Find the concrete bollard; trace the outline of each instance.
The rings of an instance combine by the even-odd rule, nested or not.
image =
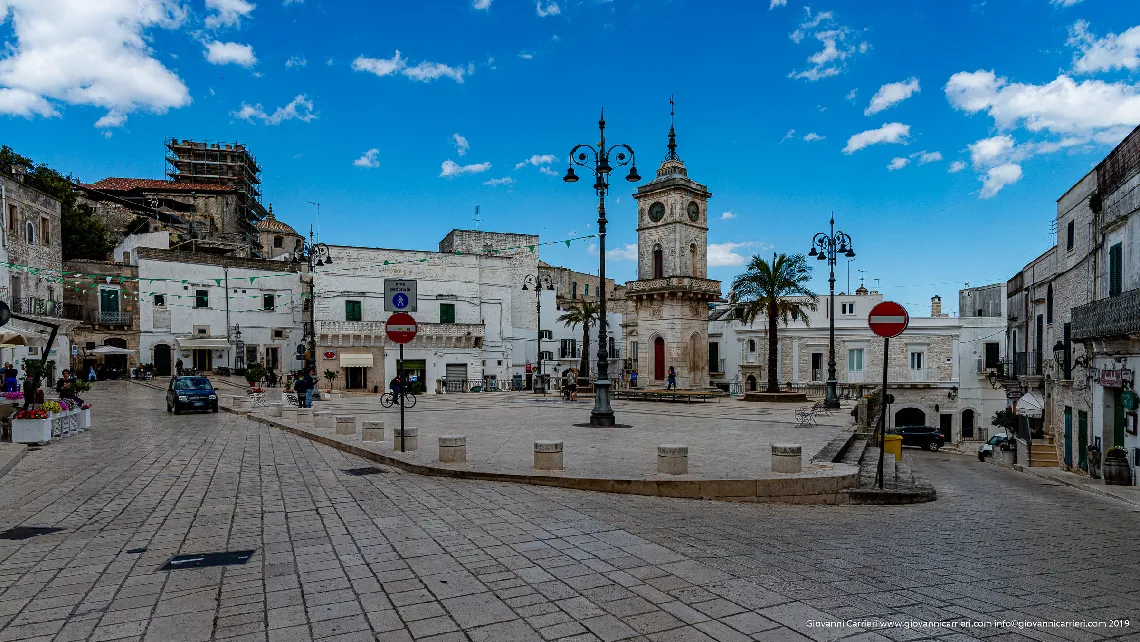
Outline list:
[[[329,411],[313,412],[313,424],[316,429],[321,430],[333,430],[335,427],[335,422],[333,413]]]
[[[296,411],[296,419],[298,424],[312,426],[314,421],[314,412],[312,408],[298,408]]]
[[[291,405],[284,405],[281,409],[281,418],[285,421],[296,423],[297,421],[297,414],[298,408]]]
[[[247,411],[251,409],[252,405],[252,401],[248,397],[242,396],[235,396],[233,402],[233,409],[239,411]]]
[[[276,402],[267,404],[268,412],[267,416],[272,417],[282,417],[282,408],[283,404],[279,402]]]
[[[782,473],[800,473],[802,470],[802,449],[800,444],[771,444],[772,456],[772,462],[771,467],[773,472]]]
[[[537,470],[564,470],[563,449],[563,441],[534,441],[534,460],[533,467]]]
[[[448,435],[438,437],[439,445],[439,461],[442,463],[461,463],[466,462],[466,435]]]
[[[392,447],[394,451],[400,451],[400,438],[402,433],[404,437],[404,450],[408,452],[418,450],[418,427],[405,427],[401,434],[401,429],[397,427],[393,431],[393,445]]]
[[[657,470],[658,474],[680,475],[688,473],[688,446],[677,444],[664,444],[657,447]]]
[[[384,441],[384,437],[385,425],[384,421],[378,420],[366,420],[362,422],[362,441],[375,441],[380,442]]]
[[[348,415],[338,415],[334,417],[335,431],[337,435],[355,435],[356,431],[356,416]]]

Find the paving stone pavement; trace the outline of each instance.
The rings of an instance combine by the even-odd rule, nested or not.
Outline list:
[[[167,416],[160,392],[130,383],[107,383],[94,390],[96,429],[28,453],[0,482],[0,530],[21,525],[64,529],[24,540],[0,540],[0,640],[259,640],[602,641],[939,640],[1140,640],[1140,512],[1128,505],[952,454],[906,452],[938,489],[938,502],[905,506],[795,506],[675,500],[417,476],[383,468],[380,474],[353,477],[342,472],[370,463],[231,414]],[[809,623],[838,620],[1106,621],[1125,618],[1131,627],[1084,629],[823,628]],[[246,565],[167,571],[156,570],[173,554],[256,549]]]

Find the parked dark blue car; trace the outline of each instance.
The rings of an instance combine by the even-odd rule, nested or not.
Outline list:
[[[177,414],[187,410],[218,412],[218,396],[208,378],[200,376],[178,376],[172,378],[167,393],[166,403],[167,411]]]

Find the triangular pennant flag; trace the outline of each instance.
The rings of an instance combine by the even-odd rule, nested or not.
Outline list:
[[[249,277],[249,278],[251,285],[252,285],[257,277],[255,276],[254,276]]]
[[[529,245],[528,247],[531,252],[533,253],[535,250],[535,245]]]
[[[565,243],[567,247],[570,247],[571,245],[571,240],[567,239],[569,240],[565,240]]]
[[[218,278],[215,278],[214,280],[216,284],[216,285],[220,287],[222,283],[222,279]]]

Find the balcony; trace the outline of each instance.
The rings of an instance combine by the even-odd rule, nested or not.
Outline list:
[[[92,322],[97,325],[116,325],[127,326],[131,324],[131,315],[129,312],[115,311],[95,311],[92,315]]]
[[[53,318],[61,318],[64,306],[61,302],[32,297],[23,297],[11,299],[11,309],[12,313]]]
[[[370,336],[386,336],[386,323],[377,321],[324,321],[318,320],[318,331],[322,334],[359,335]],[[417,336],[434,337],[485,337],[485,326],[481,324],[441,323],[427,323],[419,322],[417,326]]]
[[[1133,289],[1117,296],[1098,300],[1072,309],[1072,336],[1075,341],[1140,334],[1140,289]]]
[[[720,282],[696,277],[677,276],[663,278],[631,281],[626,284],[627,297],[642,296],[668,292],[685,291],[713,299],[720,297],[721,293]]]

